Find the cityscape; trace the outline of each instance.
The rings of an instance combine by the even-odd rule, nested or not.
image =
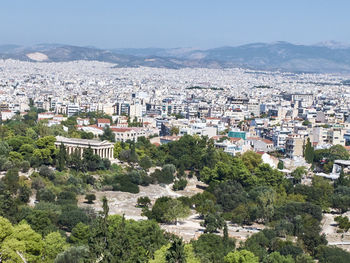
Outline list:
[[[3,36],[0,51],[0,262],[39,263],[145,262],[150,263],[350,263],[350,44],[342,31],[349,23],[346,11],[349,3],[336,4],[288,3],[262,4],[258,1],[254,4],[270,16],[259,20],[260,13],[247,4],[226,2],[224,6],[204,1],[199,5],[182,1],[175,5],[156,1],[118,4],[112,1],[102,4],[79,1],[73,3],[63,0],[62,3],[21,3],[27,12],[10,3],[5,3],[0,15],[8,26],[0,32]],[[15,10],[23,16],[16,25],[8,14]],[[334,16],[328,28],[318,14]],[[303,7],[309,14],[293,12]]]

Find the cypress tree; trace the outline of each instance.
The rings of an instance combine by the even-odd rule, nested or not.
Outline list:
[[[311,144],[310,140],[308,137],[307,142],[305,146],[305,150],[304,155],[305,159],[308,163],[312,163],[314,159],[314,149]]]
[[[67,158],[67,154],[66,149],[63,143],[62,142],[59,149],[58,158],[58,170],[60,171],[64,170],[64,169],[66,165]]]

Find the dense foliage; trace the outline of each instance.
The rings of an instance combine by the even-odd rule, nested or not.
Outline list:
[[[94,138],[91,134],[76,130],[76,116],[69,118],[60,125],[48,127],[44,121],[37,121],[38,110],[32,108],[24,117],[18,116],[0,125],[0,261],[9,262],[194,262],[313,262],[314,258],[322,262],[348,262],[350,255],[342,249],[329,246],[321,230],[322,212],[332,208],[341,213],[350,210],[350,177],[343,172],[334,183],[314,175],[310,185],[303,184],[301,179],[307,172],[304,167],[296,168],[289,180],[279,171],[262,162],[261,155],[249,151],[240,156],[233,157],[215,148],[213,141],[203,137],[185,135],[178,140],[158,147],[142,136],[137,141],[115,142],[115,157],[125,163],[121,165],[113,164],[108,160],[99,158],[89,147],[82,153],[78,150],[69,155],[63,144],[55,147],[55,136],[59,135],[77,138]],[[136,221],[126,220],[124,216],[110,215],[107,199],[103,199],[102,211],[98,213],[90,207],[97,197],[96,191],[123,191],[135,193],[152,184],[169,185],[175,190],[186,189],[188,179],[195,176],[208,185],[203,192],[190,197],[172,198],[165,196],[153,201],[144,195],[135,203],[149,220]],[[205,232],[196,239],[186,243],[178,237],[165,233],[157,223],[174,224],[194,213],[198,214]],[[325,150],[314,150],[309,143],[305,149],[308,161],[328,170],[335,159],[349,159],[349,153],[342,147],[337,145]],[[228,224],[249,225],[255,223],[263,224],[265,229],[251,236],[236,249],[236,241],[228,236]],[[343,215],[336,218],[339,231],[349,231],[349,221]],[[114,141],[114,135],[107,127],[100,139]],[[104,114],[86,114],[92,124]],[[79,205],[85,197],[87,205]]]

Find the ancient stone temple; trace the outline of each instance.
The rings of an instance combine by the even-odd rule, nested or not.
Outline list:
[[[80,150],[82,156],[84,149],[91,147],[94,153],[102,158],[113,159],[114,149],[114,144],[107,141],[92,140],[84,139],[69,138],[58,136],[56,136],[56,140],[55,144],[57,148],[63,143],[66,148],[67,154],[72,154],[76,149]]]

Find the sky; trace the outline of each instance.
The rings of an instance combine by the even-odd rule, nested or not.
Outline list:
[[[0,0],[0,44],[6,44],[31,45],[41,43],[57,43],[104,48],[137,48],[156,47],[167,48],[180,47],[209,48],[224,46],[233,46],[256,42],[266,42],[285,41],[298,44],[313,44],[331,40],[339,42],[350,43],[350,0],[345,0]]]

